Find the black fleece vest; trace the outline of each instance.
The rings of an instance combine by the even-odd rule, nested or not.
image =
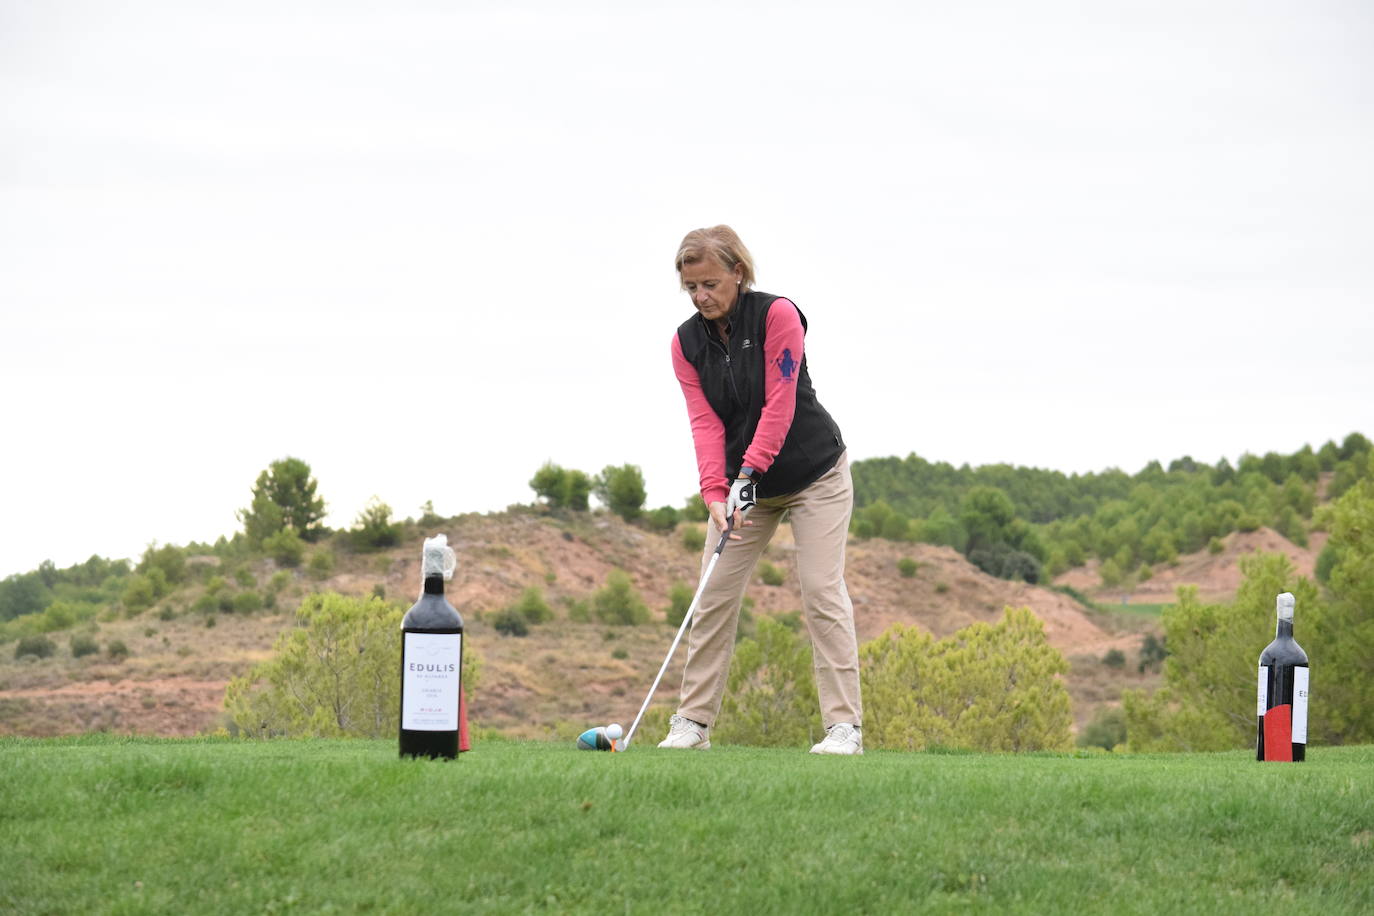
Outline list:
[[[845,448],[839,428],[818,401],[810,380],[806,356],[798,366],[786,352],[777,365],[765,366],[764,349],[767,313],[777,296],[753,291],[742,294],[731,313],[728,349],[705,319],[696,313],[679,327],[678,336],[684,357],[697,371],[706,399],[723,422],[726,433],[725,459],[728,479],[736,478],[761,416],[767,373],[792,374],[796,388],[796,410],[790,429],[771,467],[759,480],[757,494],[760,498],[781,496],[802,490],[832,468]],[[808,324],[798,308],[804,332]]]

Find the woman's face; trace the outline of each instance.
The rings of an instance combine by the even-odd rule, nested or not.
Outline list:
[[[681,271],[682,286],[703,318],[712,321],[720,321],[728,316],[737,299],[743,274],[742,267],[737,265],[733,270],[728,270],[713,257],[708,256],[694,263],[684,264]]]

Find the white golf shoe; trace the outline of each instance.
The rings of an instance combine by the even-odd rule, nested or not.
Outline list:
[[[684,749],[710,749],[710,744],[706,727],[700,725],[679,715],[674,714],[669,719],[670,728],[668,736],[657,746],[661,748]]]
[[[814,754],[855,755],[863,755],[861,729],[849,723],[836,723],[828,728],[826,736],[823,740],[812,747],[810,752]]]

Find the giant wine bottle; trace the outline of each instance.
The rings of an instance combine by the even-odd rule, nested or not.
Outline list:
[[[1259,659],[1257,717],[1257,761],[1304,761],[1307,734],[1309,671],[1307,654],[1293,639],[1294,597],[1290,592],[1277,596],[1277,623],[1275,639],[1265,648]]]
[[[463,621],[458,612],[445,598],[445,581],[451,577],[457,560],[444,534],[424,541],[422,566],[423,592],[402,621],[401,705],[399,733],[400,754],[404,757],[456,758],[459,750],[460,689],[462,666]]]

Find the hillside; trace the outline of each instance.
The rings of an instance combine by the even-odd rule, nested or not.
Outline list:
[[[469,622],[470,644],[483,659],[482,677],[471,706],[474,725],[525,736],[563,734],[599,722],[632,718],[670,642],[673,630],[662,618],[673,582],[695,583],[700,553],[684,544],[684,530],[657,535],[607,514],[526,511],[455,518],[442,525],[460,560],[448,594]],[[171,735],[192,735],[222,725],[220,703],[226,682],[269,654],[274,638],[292,622],[288,613],[308,591],[323,590],[366,596],[379,589],[390,599],[408,602],[419,589],[418,541],[375,554],[341,554],[334,574],[316,580],[295,569],[273,613],[205,615],[174,605],[98,625],[101,644],[119,639],[130,649],[127,659],[113,660],[105,653],[77,659],[63,648],[50,659],[0,657],[0,733],[53,735],[95,730]],[[987,576],[950,548],[875,540],[851,541],[847,574],[861,641],[873,638],[894,622],[917,624],[942,637],[974,621],[997,619],[1005,605],[1028,606],[1045,621],[1049,641],[1074,662],[1069,681],[1080,723],[1089,716],[1095,703],[1114,698],[1123,684],[1153,683],[1131,666],[1112,672],[1097,661],[1111,647],[1131,654],[1139,641],[1139,627],[1127,628],[1055,591]],[[659,621],[639,628],[569,621],[567,603],[586,599],[616,567],[627,571]],[[784,614],[799,607],[791,532],[783,527],[765,557],[786,575],[783,586],[769,586],[756,579],[749,589],[754,614]],[[530,586],[542,588],[557,618],[522,638],[501,636],[486,618]],[[267,582],[278,570],[270,560],[259,560],[251,571],[257,583]],[[665,677],[659,699],[670,704],[674,695],[678,668]],[[915,577],[902,578],[896,565],[905,556],[919,563]],[[218,558],[205,556],[198,562],[214,567]]]
[[[1177,564],[1156,564],[1150,578],[1129,588],[1102,585],[1100,572],[1101,562],[1094,559],[1055,578],[1055,585],[1071,587],[1103,604],[1122,603],[1154,604],[1172,602],[1178,587],[1188,585],[1197,586],[1200,600],[1207,602],[1227,602],[1234,596],[1242,580],[1240,558],[1257,552],[1282,554],[1290,559],[1299,575],[1313,577],[1317,559],[1328,538],[1327,532],[1315,531],[1310,535],[1308,547],[1300,547],[1269,528],[1262,527],[1252,532],[1234,532],[1220,539],[1222,549],[1218,554],[1206,550],[1179,557]]]

